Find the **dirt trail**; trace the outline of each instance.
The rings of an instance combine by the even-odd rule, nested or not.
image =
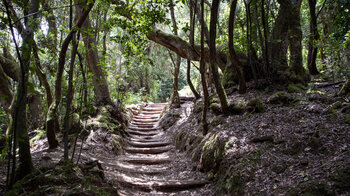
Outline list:
[[[211,191],[208,190],[208,182],[205,178],[204,174],[194,171],[190,161],[183,155],[177,152],[171,141],[171,137],[165,133],[162,129],[158,128],[158,123],[161,112],[165,105],[163,104],[151,104],[142,109],[141,113],[135,116],[128,127],[128,131],[129,135],[126,139],[126,145],[124,146],[125,154],[118,157],[111,167],[114,168],[114,171],[106,171],[106,177],[118,185],[119,191],[119,195],[211,195]]]

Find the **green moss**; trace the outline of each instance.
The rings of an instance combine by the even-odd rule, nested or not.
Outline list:
[[[282,91],[278,91],[280,92],[277,92],[269,97],[267,102],[271,104],[288,104],[291,100],[291,99],[290,95]]]
[[[221,125],[225,123],[226,122],[224,117],[221,115],[217,115],[219,116],[215,116],[211,122],[210,125],[210,129],[212,129],[218,126],[219,125]]]
[[[345,190],[350,190],[350,163],[343,168],[337,169],[334,173],[330,175],[331,180],[334,182],[334,186],[338,189]]]
[[[246,107],[246,105],[242,104],[230,104],[229,107],[229,112],[233,114],[241,114],[245,111]]]
[[[340,109],[342,105],[343,104],[339,101],[337,101],[331,105],[331,109],[334,110]]]
[[[211,105],[210,103],[209,109],[211,110],[216,114],[220,114],[221,112],[221,105],[218,103],[212,103]]]
[[[304,92],[304,88],[305,88],[302,84],[298,83],[296,84],[289,84],[287,88],[287,91],[290,93],[300,93]]]
[[[345,114],[344,118],[344,122],[350,125],[350,114]]]
[[[221,77],[222,85],[225,87],[223,88],[228,88],[232,87],[237,83],[233,80],[238,77],[236,75],[236,74],[233,70],[232,68],[227,67],[224,72],[222,78]]]
[[[219,167],[219,166],[225,155],[225,144],[227,140],[227,139],[220,138],[218,134],[213,134],[207,140],[202,148],[202,155],[201,160],[202,168],[206,171],[212,171],[210,170],[216,171]]]
[[[253,112],[255,112],[260,113],[265,112],[266,109],[264,104],[261,99],[257,98],[254,98],[250,100],[247,105],[250,111],[251,110]]]
[[[289,190],[286,194],[286,196],[297,196],[301,195],[306,196],[333,196],[334,194],[324,181],[311,181],[309,182],[300,184],[295,188]]]

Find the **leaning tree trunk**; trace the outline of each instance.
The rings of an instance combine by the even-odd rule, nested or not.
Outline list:
[[[213,0],[211,11],[210,30],[210,46],[209,44],[210,52],[210,61],[214,83],[216,90],[217,94],[218,94],[221,105],[221,109],[224,114],[228,111],[228,102],[226,93],[224,88],[220,80],[220,75],[219,75],[217,63],[216,58],[216,43],[215,45],[216,37],[216,29],[217,21],[218,11],[220,0]]]
[[[317,27],[316,5],[316,0],[308,0],[310,16],[310,34],[308,44],[308,51],[307,64],[309,72],[311,75],[315,75],[319,74],[319,73],[316,66],[316,62],[318,47],[317,49],[316,41],[318,41],[319,37],[319,33]]]
[[[46,123],[47,135],[50,149],[55,148],[57,147],[58,143],[56,139],[55,132],[59,130],[58,111],[58,107],[60,103],[61,99],[62,89],[62,78],[64,69],[66,53],[70,42],[77,31],[80,28],[87,17],[94,4],[95,3],[90,3],[88,9],[80,16],[79,20],[74,28],[72,28],[72,29],[63,42],[59,56],[59,60],[57,72],[56,76],[55,89],[55,100],[51,105],[48,110]]]
[[[86,50],[87,65],[92,72],[93,73],[92,80],[94,87],[95,99],[96,105],[101,105],[112,104],[106,79],[101,67],[99,64],[99,58],[97,48],[97,44],[95,38],[95,36],[88,32],[91,28],[91,23],[89,18],[88,16],[82,26],[82,34],[84,43]],[[76,0],[75,1],[76,5],[77,4],[76,8],[78,17],[81,17],[83,13],[84,9],[82,5]]]
[[[229,45],[229,50],[231,61],[238,76],[239,80],[239,93],[245,93],[246,91],[246,84],[244,76],[241,70],[241,63],[238,58],[234,49],[233,36],[234,27],[235,13],[237,2],[237,0],[233,0],[230,10],[228,30],[229,31],[228,35]]]

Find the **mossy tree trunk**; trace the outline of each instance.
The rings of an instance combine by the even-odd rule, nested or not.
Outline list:
[[[96,105],[108,105],[108,104],[112,105],[112,101],[110,97],[107,81],[105,76],[99,63],[100,63],[95,36],[91,31],[92,30],[91,23],[88,16],[82,26],[82,36],[86,51],[87,64],[89,68],[93,74],[92,78],[92,82],[94,86],[95,101]],[[78,17],[82,17],[85,10],[82,4],[77,0],[75,0],[76,8]]]
[[[235,17],[235,13],[237,2],[237,0],[233,0],[231,4],[229,19],[228,31],[229,49],[229,50],[231,61],[236,72],[239,80],[239,93],[243,93],[242,94],[246,92],[246,84],[244,76],[241,70],[242,65],[237,56],[234,47],[233,39],[234,23]]]
[[[319,73],[317,69],[316,64],[317,53],[318,49],[316,41],[318,41],[319,37],[319,33],[317,27],[316,5],[316,0],[308,0],[310,16],[310,34],[308,44],[308,52],[307,63],[309,72],[311,75],[315,75],[319,74]]]
[[[201,81],[203,92],[203,99],[204,107],[203,107],[201,123],[202,127],[202,131],[203,135],[206,135],[208,132],[207,113],[207,112],[209,105],[209,94],[206,79],[206,68],[205,63],[203,57],[200,61],[200,67]],[[204,23],[204,18],[202,18],[200,19],[201,23],[201,52],[202,52],[201,56],[203,56],[204,50],[204,43],[205,29],[206,27],[204,26],[205,22]],[[203,17],[204,15],[204,1],[201,1],[201,16]],[[194,18],[196,17],[194,16],[193,16]]]
[[[228,102],[226,93],[224,88],[221,82],[216,59],[216,31],[217,19],[218,11],[220,0],[213,0],[211,11],[210,30],[210,46],[209,44],[210,52],[210,66],[211,64],[213,78],[216,91],[220,100],[221,108],[222,112],[225,113],[228,111]]]
[[[35,16],[33,16],[26,19],[25,22],[24,30],[21,34],[22,39],[21,54],[17,51],[19,56],[20,62],[20,74],[18,80],[17,91],[12,114],[12,118],[11,131],[15,139],[13,142],[13,157],[16,153],[16,142],[18,142],[19,152],[19,160],[17,170],[13,173],[16,163],[15,157],[14,157],[12,170],[12,175],[10,181],[10,186],[12,186],[13,182],[22,178],[26,175],[32,172],[34,168],[30,151],[29,138],[27,130],[27,118],[26,113],[28,84],[29,64],[30,66],[31,57],[32,45],[34,33],[37,24]],[[39,0],[32,0],[25,5],[24,12],[29,14],[37,12],[39,8]],[[10,12],[8,3],[6,1],[4,3],[7,11],[8,17]],[[12,33],[14,37],[11,21],[9,16],[9,21]],[[16,174],[14,177],[15,172]]]
[[[62,88],[62,78],[64,69],[66,53],[70,42],[77,31],[83,24],[87,17],[94,4],[94,2],[88,5],[88,9],[83,12],[80,16],[79,20],[74,28],[72,28],[72,29],[63,42],[60,53],[55,85],[55,100],[51,105],[49,108],[47,115],[46,128],[48,139],[49,145],[49,149],[56,148],[58,144],[55,134],[55,132],[59,131],[58,110],[59,105],[61,100]]]
[[[176,55],[176,60],[174,63],[174,68],[173,89],[173,93],[171,103],[171,107],[177,108],[180,107],[180,100],[178,92],[178,80],[180,68],[181,62],[181,57],[178,55]],[[178,29],[175,17],[174,8],[174,2],[171,0],[170,3],[170,13],[173,27],[173,31],[176,36],[178,36]]]

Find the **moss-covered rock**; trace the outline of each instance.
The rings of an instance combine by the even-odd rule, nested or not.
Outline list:
[[[344,122],[350,125],[350,114],[345,114],[344,117]]]
[[[288,85],[287,90],[289,93],[301,93],[305,91],[304,88],[305,88],[302,84],[298,83],[296,84],[292,83]]]
[[[331,105],[331,109],[334,110],[340,109],[342,105],[343,104],[339,101],[337,101]]]
[[[258,98],[254,98],[250,100],[247,105],[249,107],[247,107],[250,112],[255,112],[260,113],[265,112],[266,109],[264,104],[262,100]]]
[[[224,88],[228,88],[232,87],[237,83],[233,80],[237,79],[237,75],[232,68],[233,67],[227,67],[224,72],[222,77],[221,78],[222,86],[223,84]]]
[[[237,115],[243,114],[246,109],[246,105],[244,104],[230,104],[229,107],[229,112],[232,114],[239,114]]]
[[[216,114],[220,114],[221,112],[221,105],[218,103],[212,103],[211,105],[210,103],[209,109]]]
[[[225,153],[225,143],[227,142],[227,138],[221,138],[218,133],[215,133],[209,136],[202,149],[202,154],[200,162],[204,171],[211,171],[211,170],[215,171],[219,168],[220,162],[224,159]]]
[[[289,102],[293,99],[291,99],[290,95],[282,91],[278,91],[280,92],[277,92],[269,97],[267,102],[271,104],[286,104],[291,103]]]
[[[331,180],[334,182],[334,187],[341,190],[350,190],[350,163],[343,168],[337,169],[334,173],[330,175]]]
[[[103,176],[103,172],[102,167],[98,166],[98,162],[94,165],[76,165],[69,161],[67,162],[61,162],[53,168],[41,168],[34,172],[28,175],[14,185],[12,190],[8,191],[6,194],[7,196],[18,195],[26,195],[30,192],[30,195],[97,195],[113,195],[116,191],[113,186],[105,182]]]
[[[180,117],[181,115],[182,110],[179,108],[175,108],[170,110],[161,118],[161,119],[159,123],[160,127],[164,128],[162,129],[167,129],[174,125]]]
[[[286,194],[286,196],[297,196],[301,195],[306,196],[333,196],[334,194],[324,181],[312,181],[308,182],[299,184],[296,188],[290,189]]]

